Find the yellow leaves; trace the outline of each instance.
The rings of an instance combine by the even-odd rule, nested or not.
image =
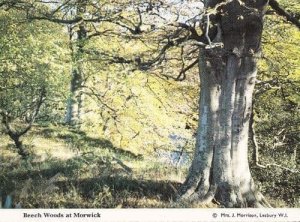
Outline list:
[[[299,44],[300,38],[300,33],[298,29],[285,21],[281,17],[277,16],[271,16],[267,18],[263,38],[263,48],[264,60],[260,61],[260,68],[261,72],[266,74],[261,76],[261,79],[266,80],[275,76],[285,76],[291,78],[295,80],[299,77],[299,67],[300,61],[299,54],[300,48]]]
[[[93,76],[87,84],[95,89],[99,94],[104,95],[101,102],[94,102],[88,101],[86,109],[94,111],[88,113],[88,119],[85,119],[85,125],[92,124],[93,131],[114,142],[115,146],[130,150],[136,152],[147,152],[155,147],[170,145],[169,135],[174,132],[189,138],[190,132],[186,133],[185,126],[186,122],[185,115],[178,115],[177,111],[192,112],[186,103],[190,103],[187,98],[198,99],[193,97],[198,91],[197,83],[172,82],[163,80],[156,76],[140,71],[128,72],[117,65],[111,65],[110,67],[106,67],[100,71],[94,70]],[[117,112],[110,111],[103,103],[107,104]],[[183,97],[179,90],[183,90],[186,95]],[[93,68],[93,64],[86,67]]]
[[[117,57],[134,61],[139,55],[141,60],[145,61],[157,55],[157,47],[162,48],[164,43],[159,42],[159,35],[167,33],[155,33],[149,38],[141,34],[135,39],[129,39],[121,28],[105,22],[94,24],[86,24],[91,35],[96,30],[102,34],[84,41],[84,53],[74,59],[68,43],[76,45],[76,41],[69,43],[68,33],[59,26],[45,21],[34,21],[17,25],[16,19],[21,18],[16,15],[5,17],[0,15],[0,19],[9,24],[9,31],[1,30],[5,35],[0,36],[1,42],[8,41],[5,53],[0,52],[0,56],[8,59],[8,55],[14,58],[6,65],[6,69],[11,71],[11,80],[18,79],[20,75],[28,85],[33,88],[40,85],[47,85],[51,99],[63,98],[69,96],[70,73],[73,66],[80,67],[85,79],[83,91],[85,95],[83,121],[82,129],[91,132],[97,136],[102,135],[123,148],[143,152],[156,146],[169,144],[169,134],[174,133],[183,135],[185,130],[186,117],[177,113],[193,113],[191,100],[197,99],[198,85],[196,81],[188,84],[168,81],[147,72],[132,70],[136,67],[132,64],[115,64]],[[170,63],[164,65],[169,75],[176,75],[178,67],[178,59],[175,55],[181,52],[173,50],[165,56],[170,59]],[[65,103],[60,101],[55,112],[63,112]],[[99,97],[92,95],[90,89]],[[157,70],[155,74],[160,74]],[[74,32],[78,31],[74,28]]]

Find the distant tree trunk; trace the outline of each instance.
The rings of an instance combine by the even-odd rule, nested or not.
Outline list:
[[[83,98],[81,90],[82,90],[82,78],[81,73],[77,68],[73,68],[72,70],[72,74],[70,86],[70,94],[67,103],[67,107],[65,120],[66,124],[71,125],[78,125],[80,124],[82,109]]]
[[[83,90],[84,78],[82,67],[82,58],[84,53],[83,48],[85,43],[87,39],[87,31],[84,23],[81,23],[78,28],[75,38],[75,47],[72,42],[73,34],[74,33],[70,33],[70,37],[72,54],[73,65],[71,73],[70,94],[67,103],[66,113],[65,120],[66,124],[71,125],[80,125],[81,121],[84,98],[82,90]],[[78,4],[77,13],[80,17],[85,12],[86,8],[85,4],[85,0],[81,0]],[[72,30],[69,31],[72,32]]]
[[[233,0],[222,6],[218,6],[216,15],[211,16],[212,25],[218,32],[216,41],[223,43],[223,47],[207,47],[200,52],[199,63],[201,84],[200,101],[199,126],[194,157],[188,176],[181,190],[181,199],[187,199],[206,203],[214,200],[226,207],[256,207],[269,206],[262,196],[256,189],[250,172],[248,158],[248,143],[249,121],[251,113],[252,98],[257,72],[257,61],[261,50],[260,46],[263,27],[263,16],[267,1],[263,0],[247,0],[241,1]],[[206,0],[206,7],[213,8],[222,1],[212,0]]]

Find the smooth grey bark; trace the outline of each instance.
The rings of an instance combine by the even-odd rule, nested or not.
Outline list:
[[[180,199],[207,203],[213,200],[226,207],[256,207],[269,206],[262,196],[256,189],[250,172],[248,160],[248,142],[249,122],[251,114],[252,97],[257,73],[257,60],[260,55],[260,49],[264,12],[267,2],[263,0],[229,1],[221,7],[216,5],[222,1],[206,1],[206,7],[216,7],[217,15],[211,15],[211,31],[218,30],[217,38],[213,42],[219,42],[218,46],[214,47],[209,46],[201,50],[199,58],[199,64],[201,87],[199,104],[200,108],[199,115],[199,125],[194,158],[187,178],[181,189]]]
[[[82,108],[83,101],[82,84],[83,82],[81,72],[75,67],[72,68],[70,87],[70,94],[67,103],[66,113],[65,120],[66,124],[71,125],[79,125],[81,120]]]
[[[82,66],[82,60],[84,52],[83,50],[85,43],[87,40],[87,31],[84,23],[81,23],[78,28],[76,32],[75,41],[75,45],[72,44],[73,38],[73,34],[71,29],[70,32],[70,42],[72,54],[72,68],[71,73],[70,92],[67,104],[66,110],[65,123],[69,125],[80,125],[81,121],[84,99],[83,92],[84,78]],[[78,2],[77,14],[81,16],[85,12],[86,8],[85,4],[87,3],[83,0]]]

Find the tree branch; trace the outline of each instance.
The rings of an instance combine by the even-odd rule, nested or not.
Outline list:
[[[298,173],[300,172],[296,169],[291,169],[287,167],[282,166],[275,163],[274,163],[263,165],[259,163],[259,147],[258,143],[256,139],[256,135],[254,127],[254,108],[253,110],[254,102],[255,101],[254,99],[252,106],[252,111],[250,119],[249,128],[250,133],[250,137],[254,146],[253,154],[252,159],[253,157],[254,162],[257,167],[265,169],[269,167],[277,167],[292,173]]]
[[[274,163],[272,164],[268,164],[264,165],[258,164],[255,165],[261,168],[265,168],[263,169],[270,167],[277,167],[292,173],[299,173],[299,171],[295,169],[291,169]]]
[[[117,110],[113,108],[104,102],[100,95],[99,94],[95,92],[95,90],[90,87],[85,87],[91,91],[89,92],[84,92],[84,94],[89,95],[87,96],[93,97],[93,96],[97,98],[97,99],[102,105],[110,110],[116,114],[117,112]]]
[[[287,20],[288,21],[295,25],[300,29],[300,21],[296,18],[290,13],[288,12],[282,7],[280,5],[276,0],[269,0],[269,4],[272,8],[272,9],[276,11],[277,14],[286,18]]]
[[[29,16],[28,14],[27,18],[30,20],[45,20],[56,23],[63,24],[75,24],[83,20],[83,18],[81,17],[76,17],[72,19],[61,19],[55,18],[44,16]]]
[[[177,81],[181,81],[185,79],[186,77],[186,72],[191,69],[196,65],[198,64],[198,59],[196,59],[196,60],[191,63],[191,64],[184,68],[183,67],[179,74],[175,80]]]

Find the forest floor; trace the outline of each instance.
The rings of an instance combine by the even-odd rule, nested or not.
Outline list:
[[[15,204],[20,203],[23,208],[155,208],[184,207],[219,207],[216,205],[202,206],[195,204],[182,203],[178,204],[175,200],[178,190],[184,179],[188,170],[188,166],[178,166],[161,161],[153,155],[146,155],[138,154],[116,147],[108,140],[90,137],[86,133],[68,129],[67,127],[49,127],[35,126],[24,139],[24,143],[31,154],[28,160],[22,160],[17,153],[12,142],[4,135],[0,135],[0,169],[0,190],[5,193],[13,195]],[[274,207],[287,207],[286,203],[281,200],[273,200],[269,197]]]
[[[24,139],[24,143],[31,154],[27,161],[22,160],[15,149],[13,144],[7,136],[0,134],[0,149],[1,153],[0,166],[2,170],[0,174],[0,188],[7,194],[13,194],[16,203],[20,202],[22,207],[27,208],[104,208],[177,207],[173,200],[181,183],[186,175],[187,167],[177,167],[157,160],[153,157],[145,156],[115,147],[108,140],[89,137],[83,132],[77,132],[64,127],[47,127],[35,126]]]

